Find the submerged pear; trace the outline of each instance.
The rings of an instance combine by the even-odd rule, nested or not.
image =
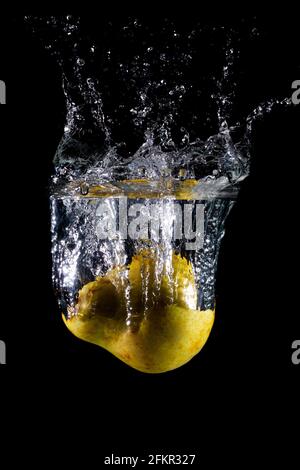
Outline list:
[[[130,366],[143,372],[152,373],[165,372],[182,366],[201,350],[208,338],[214,321],[214,310],[197,310],[197,290],[192,266],[185,258],[173,253],[166,261],[153,250],[142,250],[134,256],[129,266],[116,267],[103,276],[87,284],[80,290],[75,308],[69,310],[68,318],[63,317],[68,328],[73,334],[81,339],[98,345],[106,349]]]

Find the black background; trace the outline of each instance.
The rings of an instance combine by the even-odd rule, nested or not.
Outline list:
[[[219,261],[216,321],[210,337],[202,352],[183,368],[161,375],[146,375],[129,368],[102,349],[78,340],[69,333],[61,320],[51,286],[48,184],[52,169],[51,162],[61,135],[64,122],[64,100],[55,63],[23,27],[20,17],[2,18],[0,79],[7,84],[7,105],[0,107],[2,215],[2,261],[0,337],[7,345],[7,365],[1,368],[1,390],[7,390],[11,399],[9,409],[18,424],[12,435],[26,436],[28,423],[33,418],[37,432],[33,442],[21,451],[28,457],[36,445],[46,448],[49,460],[56,449],[68,449],[69,456],[88,460],[96,457],[101,465],[104,456],[112,451],[128,455],[144,455],[150,450],[159,452],[195,450],[202,457],[207,454],[214,460],[219,451],[228,462],[237,460],[234,449],[239,446],[254,463],[259,450],[267,460],[282,450],[279,441],[286,431],[289,441],[289,455],[292,459],[296,435],[291,430],[299,398],[298,380],[300,367],[291,363],[291,343],[300,337],[298,295],[298,177],[300,105],[274,112],[256,125],[251,174],[243,185],[237,202],[228,219]],[[267,62],[274,72],[271,87],[292,95],[291,82],[299,78],[299,22],[290,18],[267,19],[262,20],[265,36],[261,54],[257,58],[257,70]],[[249,97],[260,81],[260,73],[248,79]],[[43,431],[53,425],[52,441],[43,438]],[[244,436],[250,431],[250,440]]]

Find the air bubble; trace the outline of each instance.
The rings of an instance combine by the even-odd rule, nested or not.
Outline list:
[[[81,194],[85,196],[86,195],[89,193],[89,185],[85,182],[83,182],[80,187],[80,190]]]

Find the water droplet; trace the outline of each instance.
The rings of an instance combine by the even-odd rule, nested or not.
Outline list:
[[[83,182],[80,187],[80,191],[82,195],[87,195],[89,191],[89,187],[87,183],[85,182]]]

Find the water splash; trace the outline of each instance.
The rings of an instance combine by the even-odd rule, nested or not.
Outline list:
[[[65,17],[27,18],[37,33],[43,35],[46,47],[56,59],[61,71],[66,104],[66,119],[63,136],[54,158],[55,172],[53,182],[59,185],[80,180],[92,185],[100,181],[141,178],[159,179],[167,173],[176,178],[183,172],[186,178],[195,178],[216,185],[217,189],[235,186],[248,175],[250,166],[251,138],[254,122],[278,105],[289,104],[289,99],[268,98],[264,103],[254,102],[251,109],[240,84],[243,72],[240,67],[244,59],[243,53],[250,44],[259,42],[259,31],[252,25],[241,25],[239,31],[222,27],[206,27],[195,22],[187,25],[179,25],[167,19],[159,21],[155,24],[136,19],[99,23],[69,15]]]

